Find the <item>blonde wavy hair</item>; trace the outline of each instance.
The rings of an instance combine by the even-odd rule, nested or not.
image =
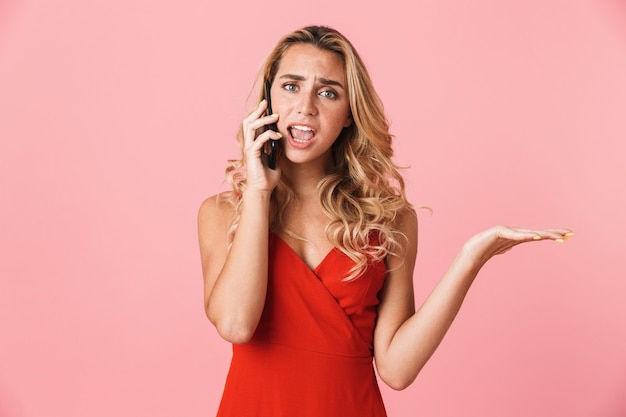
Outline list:
[[[259,74],[259,79],[273,81],[286,51],[294,44],[311,44],[318,48],[338,54],[344,62],[350,106],[353,123],[342,131],[332,147],[334,165],[318,185],[318,189],[322,210],[331,219],[325,231],[331,243],[354,261],[355,265],[348,273],[344,280],[352,280],[362,275],[370,262],[384,261],[388,255],[396,253],[406,238],[397,228],[397,214],[412,207],[406,198],[404,181],[393,161],[392,138],[381,100],[375,91],[369,74],[362,60],[349,40],[336,30],[325,26],[309,26],[297,30],[284,36],[266,58]],[[226,173],[233,190],[228,199],[235,209],[235,216],[230,228],[231,242],[240,218],[241,196],[246,186],[244,159],[230,161]],[[286,208],[293,199],[293,192],[282,179],[272,194],[270,212],[270,228],[275,231],[282,230],[294,237],[303,239],[284,227],[283,219]],[[241,127],[236,138],[243,153],[243,133]],[[259,88],[259,102],[263,97],[263,88]]]

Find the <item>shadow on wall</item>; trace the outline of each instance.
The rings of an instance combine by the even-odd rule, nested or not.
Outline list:
[[[597,414],[600,415],[605,415],[611,417],[621,417],[626,416],[626,369],[624,369],[622,373],[624,382],[619,386],[621,387],[620,391],[615,393],[610,397],[616,400],[614,404],[610,404],[607,410],[607,414]],[[626,10],[626,7],[623,9]]]
[[[3,41],[7,33],[10,33],[11,29],[15,24],[17,19],[18,13],[18,6],[19,0],[2,0],[0,3],[0,52],[1,50],[1,46],[4,42]]]
[[[626,45],[626,1],[622,0],[606,0],[594,3],[599,8],[609,24],[618,32],[620,32],[616,34],[620,37]]]
[[[23,406],[19,402],[17,398],[13,395],[5,383],[0,382],[0,416],[5,417],[23,417],[24,415]]]

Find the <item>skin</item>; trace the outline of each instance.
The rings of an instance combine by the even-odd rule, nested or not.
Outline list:
[[[330,160],[330,148],[343,128],[352,123],[349,103],[345,88],[346,78],[342,60],[334,54],[302,43],[290,47],[283,58],[271,90],[274,116],[264,116],[268,104],[264,101],[242,121],[244,136],[244,156],[247,172],[247,187],[244,193],[239,225],[229,251],[227,247],[227,227],[234,215],[232,207],[213,196],[202,203],[198,216],[199,238],[204,280],[204,297],[206,314],[223,338],[232,343],[245,343],[252,338],[263,311],[267,289],[269,210],[270,196],[282,174],[288,180],[297,197],[285,214],[285,226],[307,240],[296,240],[282,230],[274,231],[288,243],[309,267],[315,268],[333,247],[323,232],[329,221],[321,209],[315,185],[324,176]],[[387,259],[389,272],[381,292],[374,337],[374,357],[379,377],[393,389],[403,389],[410,385],[439,345],[459,310],[466,294],[482,266],[495,255],[504,253],[521,243],[551,240],[562,242],[573,234],[567,229],[551,229],[537,230],[498,226],[483,231],[469,239],[427,299],[416,312],[413,293],[413,272],[417,250],[417,220],[413,210],[399,215],[398,226],[409,239],[402,252]],[[284,150],[276,170],[269,170],[260,161],[262,145],[269,140],[283,138]],[[295,125],[306,126],[316,132],[312,139],[303,144],[293,140],[290,129]],[[255,136],[260,127],[277,121],[279,132],[267,131]]]

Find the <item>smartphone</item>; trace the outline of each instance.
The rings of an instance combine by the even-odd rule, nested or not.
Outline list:
[[[279,148],[278,140],[270,139],[264,146],[262,154],[262,159],[266,166],[267,166],[271,169],[275,169],[276,165],[276,161],[278,156]],[[271,98],[270,93],[271,85],[269,81],[265,81],[265,98],[267,102],[267,115],[273,114],[271,103]],[[278,133],[278,129],[276,123],[273,123],[265,126],[265,130],[272,130]]]

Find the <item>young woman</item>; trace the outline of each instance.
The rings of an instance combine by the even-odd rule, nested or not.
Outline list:
[[[297,30],[281,39],[267,59],[260,77],[270,83],[274,115],[266,115],[267,103],[259,93],[260,104],[243,120],[238,139],[243,155],[226,170],[233,190],[206,199],[199,211],[199,237],[203,270],[206,314],[224,340],[233,343],[233,356],[218,416],[346,416],[375,417],[386,416],[373,365],[382,381],[397,390],[409,386],[443,339],[479,269],[491,258],[521,243],[548,239],[562,241],[573,234],[567,229],[531,230],[498,226],[482,232],[468,240],[449,269],[419,310],[415,310],[412,280],[417,247],[417,223],[415,211],[406,199],[403,180],[392,160],[391,136],[383,108],[361,59],[347,38],[331,28],[314,26]],[[275,170],[267,167],[261,158],[266,142],[278,139],[281,150]],[[271,123],[277,123],[277,130],[264,130]]]

